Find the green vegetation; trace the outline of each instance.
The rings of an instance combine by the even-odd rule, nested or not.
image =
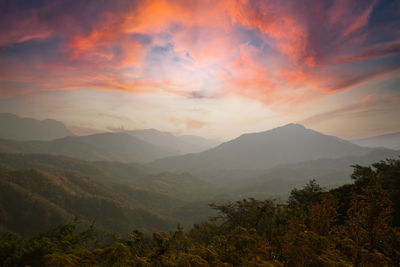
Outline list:
[[[160,193],[173,198],[181,197],[185,200],[193,200],[204,199],[205,196],[209,196],[216,192],[209,183],[200,180],[187,172],[181,173],[161,172],[141,164],[104,161],[86,161],[62,156],[58,156],[43,154],[29,154],[25,155],[19,154],[8,154],[0,153],[0,167],[13,169],[30,168],[38,169],[55,174],[72,173],[85,177],[89,176],[93,181],[113,187],[120,185],[134,187],[142,190]]]
[[[60,156],[41,154],[24,155],[14,154],[0,154],[0,191],[5,193],[0,195],[0,206],[3,210],[0,220],[0,226],[26,236],[33,235],[70,220],[76,216],[87,224],[95,220],[97,227],[107,231],[122,234],[130,232],[132,228],[148,233],[159,230],[172,230],[179,223],[189,228],[193,223],[207,219],[214,211],[206,204],[212,202],[211,197],[217,190],[207,183],[197,179],[188,173],[171,173],[165,172],[159,173],[145,166],[133,163],[107,162],[92,162]],[[195,217],[188,207],[194,207]]]
[[[158,208],[168,210],[170,205],[176,206],[178,201],[162,195],[152,194],[126,187],[125,191],[112,188],[95,182],[88,178],[73,173],[53,174],[36,169],[0,170],[0,226],[26,236],[32,235],[69,221],[77,216],[87,225],[93,221],[102,229],[118,233],[127,233],[133,228],[148,232],[162,229],[167,230],[172,228],[176,224],[151,211],[151,207],[161,206]],[[146,206],[140,204],[147,201],[153,206]]]
[[[389,160],[379,162],[370,167],[354,166],[352,177],[354,182],[326,192],[313,180],[301,189],[293,189],[286,204],[276,203],[272,200],[245,199],[223,205],[215,204],[211,206],[219,213],[213,219],[196,225],[189,231],[185,233],[181,227],[169,233],[155,232],[151,237],[135,230],[124,237],[106,234],[88,226],[86,230],[78,229],[80,224],[72,223],[57,227],[50,231],[27,239],[11,233],[4,233],[0,240],[0,261],[3,266],[400,266],[400,160]]]

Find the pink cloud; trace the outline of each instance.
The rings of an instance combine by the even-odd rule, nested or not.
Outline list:
[[[335,119],[336,117],[349,115],[349,114],[363,111],[381,107],[386,106],[394,105],[400,102],[400,94],[396,94],[395,96],[383,95],[379,95],[371,94],[349,105],[344,106],[333,110],[320,113],[321,114],[314,115],[301,121],[300,123],[312,126],[328,120]]]
[[[174,124],[178,126],[183,126],[188,130],[199,129],[209,125],[209,123],[201,120],[190,118],[178,119],[180,118],[171,118],[170,117],[169,122]]]
[[[35,40],[45,43],[50,40],[58,40],[61,44],[53,57],[46,56],[46,50],[28,59],[9,56],[0,67],[0,81],[10,81],[31,84],[30,88],[14,90],[4,86],[0,90],[0,97],[10,97],[19,94],[48,90],[65,90],[84,87],[99,90],[121,91],[134,93],[167,92],[189,97],[191,92],[214,91],[210,96],[219,96],[234,94],[258,100],[267,105],[285,105],[289,107],[327,95],[354,88],[361,84],[393,72],[399,66],[383,62],[372,67],[354,66],[357,71],[350,71],[351,67],[339,69],[338,65],[390,57],[400,52],[400,35],[395,31],[382,42],[372,42],[380,25],[371,28],[369,24],[379,3],[378,1],[337,1],[330,3],[323,1],[306,1],[303,6],[299,2],[236,0],[212,1],[163,1],[147,0],[134,3],[122,0],[114,4],[75,4],[65,12],[66,2],[56,1],[39,8],[20,10],[16,8],[1,21],[8,21],[9,27],[3,26],[0,38],[0,46],[10,50],[13,45]],[[261,45],[252,45],[256,37],[260,39]],[[148,40],[142,41],[136,36],[145,36]],[[239,35],[238,31],[247,31],[246,35]],[[214,80],[213,84],[209,86],[209,80]],[[159,54],[153,55],[157,49]]]

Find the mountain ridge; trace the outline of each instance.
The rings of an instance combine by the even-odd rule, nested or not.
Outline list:
[[[26,235],[36,234],[38,230],[44,230],[62,223],[70,222],[76,215],[88,225],[94,220],[99,228],[119,233],[126,233],[136,228],[145,231],[151,231],[162,228],[166,230],[172,228],[174,223],[157,214],[122,200],[122,198],[116,199],[113,190],[86,177],[70,173],[49,173],[42,170],[34,169],[0,169],[0,208],[2,212],[0,218],[0,224],[7,229]],[[25,227],[28,221],[31,227]]]
[[[299,124],[288,124],[271,130],[255,133],[247,133],[227,142],[223,143],[216,147],[203,152],[181,156],[175,156],[163,159],[156,160],[149,165],[167,170],[182,169],[182,166],[187,166],[183,169],[213,168],[254,169],[265,169],[283,163],[292,163],[326,157],[331,158],[346,156],[354,154],[364,154],[371,150],[371,149],[358,146],[348,141],[332,136],[325,135],[316,131],[308,129]]]
[[[85,136],[69,136],[49,141],[20,141],[0,139],[0,152],[11,153],[24,153],[28,154],[37,153],[42,153],[56,155],[61,155],[73,157],[81,159],[92,160],[102,160],[128,162],[149,162],[158,158],[174,155],[174,153],[155,146],[125,133],[101,133]]]
[[[23,118],[11,113],[0,113],[0,125],[2,126],[0,129],[0,138],[21,141],[37,140],[42,141],[48,141],[69,136],[73,136],[74,134],[68,130],[66,126],[61,122],[56,120],[50,119],[39,120],[31,118]]]
[[[163,148],[177,154],[182,154],[195,153],[203,151],[211,148],[221,143],[219,141],[204,138],[202,137],[190,135],[185,135],[177,136],[167,132],[160,131],[151,127],[150,129],[132,130],[123,131],[123,132],[138,138],[149,143]]]
[[[352,142],[356,144],[361,146],[376,147],[384,147],[386,148],[399,150],[400,148],[400,132],[393,132],[395,133],[391,133],[380,135],[374,136],[366,138],[357,139],[349,140]]]

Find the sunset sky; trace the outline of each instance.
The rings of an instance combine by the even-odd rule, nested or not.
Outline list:
[[[178,134],[192,134],[222,140],[227,140],[246,132],[262,131],[293,122],[301,123],[309,128],[344,138],[356,138],[400,131],[400,1],[339,0],[291,1],[212,0],[140,1],[114,0],[110,1],[58,0],[0,0],[0,112],[10,112],[24,117],[51,118],[63,121],[76,134],[87,134],[102,131],[153,128]]]

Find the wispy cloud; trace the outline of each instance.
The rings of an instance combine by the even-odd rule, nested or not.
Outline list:
[[[388,0],[341,0],[333,1],[325,0],[289,1],[270,0],[260,1],[253,0],[191,1],[174,0],[108,1],[73,1],[69,0],[11,1],[0,1],[0,98],[10,98],[20,95],[46,91],[68,90],[82,88],[111,91],[128,92],[132,94],[153,94],[166,93],[200,101],[228,96],[240,97],[255,100],[275,110],[293,110],[298,106],[335,94],[356,89],[367,82],[379,79],[392,79],[398,77],[400,46],[400,2]],[[186,123],[190,127],[196,123]]]

